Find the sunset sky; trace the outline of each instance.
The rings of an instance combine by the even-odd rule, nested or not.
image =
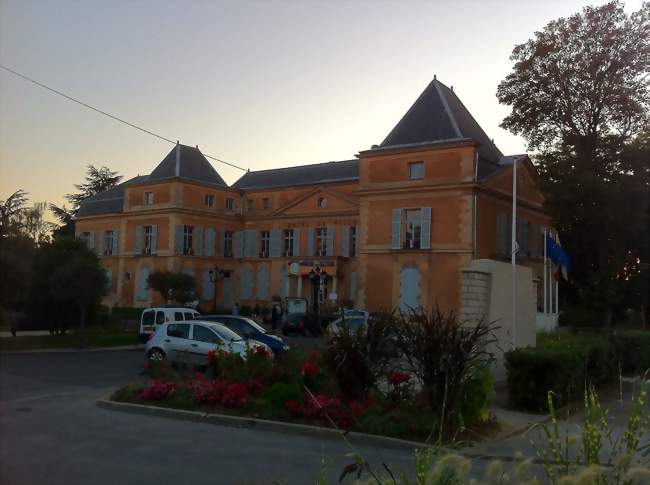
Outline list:
[[[551,20],[580,10],[584,5],[605,3],[573,0],[519,1],[431,1],[427,2],[345,1],[224,2],[210,1],[66,1],[0,0],[0,63],[95,106],[183,144],[198,145],[203,152],[254,170],[352,158],[359,151],[381,142],[436,73],[440,81],[453,86],[456,93],[505,154],[525,151],[524,141],[497,127],[509,108],[499,105],[495,96],[498,83],[511,70],[509,56],[515,44],[524,42]],[[106,165],[127,177],[149,173],[170,149],[171,145],[104,117],[0,70],[0,200],[19,188],[29,191],[31,201],[63,202],[63,196],[82,180],[86,164]],[[216,170],[231,184],[242,173],[214,162]],[[627,2],[627,9],[639,9],[640,1]]]

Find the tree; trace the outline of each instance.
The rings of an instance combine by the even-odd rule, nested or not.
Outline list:
[[[65,195],[65,199],[72,205],[71,209],[66,208],[65,205],[60,207],[50,203],[50,209],[59,220],[62,226],[54,233],[55,237],[65,235],[74,236],[74,217],[77,213],[82,202],[88,198],[116,186],[121,180],[123,176],[105,166],[98,169],[94,165],[88,164],[85,179],[85,183],[74,185],[79,192]]]
[[[51,231],[56,228],[55,224],[44,220],[44,215],[48,205],[46,202],[37,202],[32,207],[22,210],[18,219],[18,223],[20,227],[20,232],[33,240],[36,244],[40,244],[49,240]]]
[[[547,197],[547,206],[562,241],[574,260],[575,295],[579,302],[591,304],[609,325],[615,307],[621,300],[620,275],[628,261],[646,257],[639,235],[648,221],[648,151],[647,134],[649,122],[650,93],[647,88],[650,71],[650,4],[645,2],[639,11],[627,15],[618,1],[598,7],[587,7],[580,13],[551,22],[532,39],[514,48],[511,58],[514,62],[513,71],[498,85],[497,96],[500,102],[511,106],[511,113],[501,122],[503,127],[523,136],[531,149],[538,151],[533,158],[540,172],[542,188]]]
[[[162,270],[156,271],[150,274],[147,280],[148,287],[159,293],[165,302],[170,300],[182,304],[192,301],[196,299],[196,281],[193,276],[180,272],[171,272]]]
[[[32,318],[50,322],[55,332],[65,331],[68,322],[74,318],[78,319],[80,331],[83,333],[88,312],[97,308],[106,292],[106,274],[97,256],[80,241],[66,238],[59,238],[50,243],[43,244],[36,252],[33,269],[34,275],[30,293],[30,302],[29,307]]]
[[[0,202],[0,238],[4,237],[11,234],[16,234],[22,212],[24,211],[27,198],[27,194],[24,190],[20,189],[11,195],[5,200]]]

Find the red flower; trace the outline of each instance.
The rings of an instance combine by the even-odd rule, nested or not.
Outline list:
[[[410,380],[411,376],[405,373],[399,372],[390,372],[387,376],[388,383],[394,386],[398,386]]]
[[[220,403],[228,386],[227,382],[223,380],[207,380],[202,376],[190,382],[189,386],[192,393],[193,399],[196,403],[215,404]]]
[[[141,399],[146,401],[153,400],[159,401],[164,399],[170,396],[175,390],[176,384],[172,382],[168,382],[157,380],[153,380],[148,382],[143,390],[142,390],[140,395]]]
[[[211,365],[215,365],[218,360],[219,355],[219,351],[217,350],[210,350],[207,355],[208,355],[208,360]]]
[[[229,384],[223,396],[222,401],[223,404],[228,407],[244,407],[248,403],[249,397],[248,391],[245,385],[241,383]]]
[[[314,378],[318,373],[318,369],[315,364],[308,360],[304,364],[301,371],[304,376],[308,378]]]
[[[311,352],[310,353],[307,359],[307,360],[313,363],[316,363],[321,360],[321,354],[319,351],[315,350]]]
[[[352,415],[358,418],[362,417],[369,407],[370,407],[371,403],[368,399],[363,401],[354,401],[349,404],[349,409]]]
[[[289,400],[285,402],[285,407],[291,416],[295,417],[298,413],[298,407],[299,409],[298,402],[295,400]]]
[[[266,347],[258,346],[256,346],[253,352],[254,354],[266,359],[270,358],[271,356],[269,352]]]
[[[247,383],[247,387],[251,394],[257,394],[264,388],[264,384],[261,380],[257,379],[250,379]]]

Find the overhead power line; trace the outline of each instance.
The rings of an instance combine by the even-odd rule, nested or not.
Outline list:
[[[0,63],[0,68],[1,68],[29,82],[78,104],[121,123],[162,140],[173,144],[178,143],[161,135],[118,117],[84,102],[46,85],[30,77],[5,66]],[[203,155],[208,158],[237,169],[247,172],[249,170],[239,166],[210,155],[204,153]]]

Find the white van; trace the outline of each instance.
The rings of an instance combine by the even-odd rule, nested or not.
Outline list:
[[[156,327],[165,323],[188,320],[192,320],[200,315],[200,313],[190,308],[153,307],[153,308],[146,309],[141,313],[140,332],[140,337],[146,340],[149,336],[156,331]]]

